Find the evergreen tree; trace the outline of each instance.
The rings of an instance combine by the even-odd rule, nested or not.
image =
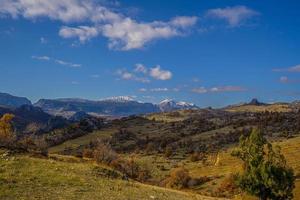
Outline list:
[[[233,152],[233,156],[240,158],[244,163],[244,169],[243,174],[239,175],[237,179],[237,183],[240,188],[247,193],[258,197],[262,200],[286,200],[293,199],[293,194],[292,192],[295,186],[294,183],[295,179],[293,170],[287,166],[286,161],[284,157],[281,153],[279,147],[273,148],[271,144],[264,138],[262,134],[258,129],[254,129],[249,137],[241,136],[240,141],[239,148]]]

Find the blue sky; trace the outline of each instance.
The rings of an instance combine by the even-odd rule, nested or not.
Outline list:
[[[188,0],[157,1],[125,0],[118,1],[74,0],[0,0],[0,91],[27,97],[34,101],[43,98],[77,97],[92,99],[99,99],[114,96],[131,96],[144,102],[157,102],[166,98],[193,102],[201,106],[222,106],[249,100],[255,97],[265,102],[282,101],[292,101],[300,98],[300,36],[300,1],[271,0],[260,1]]]

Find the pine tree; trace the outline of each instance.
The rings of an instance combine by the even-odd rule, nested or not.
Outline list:
[[[293,199],[293,194],[292,192],[295,186],[295,179],[293,170],[287,166],[286,161],[284,157],[281,153],[279,147],[273,148],[271,144],[264,138],[262,133],[258,129],[254,129],[249,137],[241,136],[240,141],[239,148],[233,152],[233,156],[240,158],[244,163],[244,169],[242,174],[238,176],[237,183],[240,188],[247,193],[258,197],[262,200],[286,200]]]

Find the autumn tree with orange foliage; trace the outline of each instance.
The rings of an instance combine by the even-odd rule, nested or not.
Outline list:
[[[4,114],[0,119],[0,147],[7,147],[7,148],[11,147],[16,138],[13,130],[12,121],[14,117],[14,115],[10,114]]]

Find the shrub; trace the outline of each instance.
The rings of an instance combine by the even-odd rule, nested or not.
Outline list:
[[[173,150],[172,147],[168,146],[165,148],[165,149],[164,153],[165,157],[169,157],[173,154]]]
[[[180,167],[172,170],[170,174],[170,177],[165,180],[165,186],[168,187],[180,189],[188,187],[188,184],[191,179],[191,178],[187,169]]]
[[[123,173],[124,174],[128,177],[139,181],[146,181],[150,176],[149,170],[143,168],[135,162],[133,158],[131,158],[128,160],[127,160],[119,158],[114,160],[113,160],[110,165],[111,166],[115,169]]]
[[[218,189],[217,190],[217,194],[215,195],[222,197],[232,197],[240,192],[240,191],[237,184],[237,175],[235,174],[230,174],[222,181]]]
[[[93,152],[93,156],[96,162],[100,163],[104,163],[109,164],[114,160],[117,159],[117,154],[114,152],[109,144],[110,143],[104,143],[103,141],[99,140],[98,139],[96,146],[96,147]]]
[[[94,154],[93,156],[93,150],[89,148],[85,148],[83,151],[82,156],[83,154],[83,157],[89,158],[93,158]]]

